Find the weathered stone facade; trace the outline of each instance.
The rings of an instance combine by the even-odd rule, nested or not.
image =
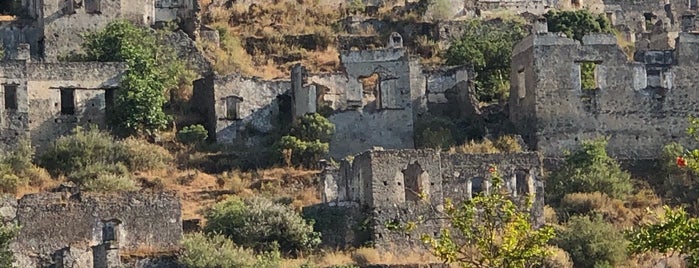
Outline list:
[[[510,118],[531,148],[539,151],[547,157],[562,157],[564,150],[576,148],[580,141],[604,136],[609,137],[608,152],[621,159],[656,159],[660,154],[664,145],[673,141],[687,142],[685,132],[688,122],[687,118],[698,113],[699,94],[695,89],[696,75],[699,71],[699,34],[683,32],[679,34],[676,50],[646,51],[636,55],[640,62],[629,61],[618,45],[613,35],[591,34],[584,37],[582,43],[559,35],[541,31],[526,38],[514,48],[512,60],[510,104]],[[584,78],[580,68],[584,64],[595,67],[592,74]],[[583,88],[582,79],[590,79],[594,84],[594,88]]]
[[[0,108],[0,145],[12,145],[22,138],[28,139],[40,150],[57,137],[69,133],[76,126],[87,126],[91,125],[104,126],[105,122],[106,111],[113,102],[114,91],[118,86],[121,76],[126,69],[126,64],[122,63],[83,62],[77,63],[51,63],[17,61],[0,63],[0,92],[3,97]]]
[[[149,26],[171,21],[179,21],[182,29],[193,38],[200,27],[198,16],[199,8],[197,0],[90,0],[68,1],[60,0],[22,0],[22,8],[28,17],[13,21],[0,24],[0,38],[4,47],[10,52],[5,57],[12,59],[19,44],[28,43],[32,49],[33,58],[49,61],[56,61],[63,57],[79,52],[83,40],[82,35],[87,32],[94,31],[104,28],[108,23],[120,19],[128,20],[137,24]]]
[[[398,251],[416,249],[421,247],[418,237],[423,234],[432,234],[447,226],[445,222],[436,219],[446,198],[458,202],[484,191],[489,192],[491,173],[487,171],[491,165],[496,165],[504,181],[503,185],[515,198],[533,194],[535,198],[532,214],[535,225],[543,225],[543,163],[539,153],[493,154],[450,154],[432,150],[391,150],[375,149],[358,155],[351,161],[345,160],[340,162],[339,166],[327,166],[321,176],[323,206],[310,208],[309,214],[332,215],[343,222],[335,225],[349,224],[348,225],[364,224],[363,228],[339,228],[325,229],[324,225],[316,225],[322,232],[332,233],[323,239],[327,245],[334,246],[356,245],[371,241],[379,250]],[[419,219],[425,219],[416,230],[409,232],[391,230],[391,223],[419,222]],[[339,213],[331,211],[344,211]]]
[[[395,34],[388,43],[387,48],[357,51],[341,51],[340,56],[344,73],[308,74],[300,64],[293,67],[290,80],[265,80],[243,77],[237,74],[221,77],[212,75],[196,81],[192,104],[205,119],[210,137],[214,137],[217,142],[230,143],[256,144],[282,124],[289,123],[295,118],[308,113],[322,112],[337,128],[330,143],[332,157],[339,158],[358,153],[376,146],[392,149],[413,149],[414,118],[432,109],[443,110],[448,106],[458,107],[463,101],[468,101],[469,79],[473,77],[472,69],[464,67],[424,71],[415,59],[410,58],[402,43],[401,35]]]
[[[73,193],[61,192],[26,195],[15,203],[16,213],[15,222],[22,227],[11,247],[17,259],[17,267],[120,267],[120,252],[130,252],[142,250],[177,250],[182,236],[181,207],[179,200],[175,195],[167,193],[149,194],[134,192],[115,195],[105,195],[86,193]]]

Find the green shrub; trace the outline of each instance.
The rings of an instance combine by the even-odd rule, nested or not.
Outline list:
[[[119,142],[119,145],[124,147],[119,151],[123,152],[119,160],[125,164],[129,169],[131,171],[145,171],[167,167],[174,158],[168,150],[162,147],[143,140],[133,138],[129,138]]]
[[[195,144],[203,142],[208,138],[208,131],[201,125],[198,124],[194,125],[186,126],[180,130],[177,134],[177,139],[181,142],[185,144]]]
[[[290,207],[275,203],[267,199],[259,197],[243,200],[237,197],[232,197],[213,206],[205,215],[207,222],[204,231],[210,234],[215,233],[224,235],[233,240],[239,245],[255,249],[259,251],[268,251],[277,243],[282,251],[290,253],[310,250],[320,244],[320,234],[313,231],[313,224],[306,221]]]
[[[552,10],[543,16],[547,17],[548,30],[551,32],[564,32],[569,37],[581,41],[584,35],[591,33],[613,33],[612,23],[602,14],[597,15],[592,13],[588,10],[562,11],[556,11]]]
[[[67,174],[84,169],[95,164],[109,164],[119,162],[119,158],[124,155],[124,149],[108,133],[102,132],[95,128],[87,130],[77,127],[71,135],[60,137],[54,143],[39,159],[39,163],[50,172],[54,175],[63,174]]]
[[[304,141],[313,141],[317,140],[325,143],[330,141],[335,130],[334,124],[328,120],[328,119],[317,113],[307,114],[299,118],[292,128],[290,134]]]
[[[221,235],[215,235],[209,236],[199,233],[185,236],[183,243],[184,251],[179,257],[179,261],[188,267],[193,268],[215,268],[226,267],[255,268],[274,268],[279,267],[281,258],[278,252],[269,252],[256,256],[252,250],[247,249],[237,246],[229,239]]]
[[[16,193],[19,187],[26,184],[26,181],[21,178],[12,172],[12,170],[6,165],[0,164],[0,193],[12,193],[12,194]]]
[[[286,162],[285,150],[291,151],[291,162],[296,165],[301,164],[307,167],[312,167],[324,156],[329,152],[329,143],[335,130],[334,124],[320,114],[315,113],[305,115],[298,119],[292,127],[290,134],[282,136],[275,146],[278,152],[284,156]]]
[[[600,192],[614,198],[621,199],[632,192],[633,187],[630,178],[630,174],[622,170],[616,160],[608,156],[606,150],[607,141],[603,139],[598,139],[591,141],[582,141],[582,148],[568,155],[562,167],[554,172],[547,181],[547,188],[546,195],[549,202],[554,204],[558,203],[565,194],[579,192],[589,193],[594,192]]]
[[[88,183],[93,180],[96,180],[98,177],[111,174],[118,176],[129,176],[129,170],[124,164],[120,163],[112,164],[98,163],[87,166],[82,169],[74,171],[67,175],[68,180],[82,186],[83,185]]]
[[[8,223],[4,223],[0,222],[0,267],[4,268],[8,268],[13,267],[14,258],[13,253],[10,249],[10,244],[13,240],[19,230],[19,227]]]
[[[415,122],[415,146],[418,148],[450,148],[456,144],[452,131],[455,127],[453,122],[450,119],[442,117],[431,117],[427,118],[421,118]]]
[[[94,179],[88,181],[84,183],[82,188],[87,191],[102,192],[118,192],[135,191],[139,189],[135,181],[134,181],[127,176],[122,175],[108,174],[100,174]]]
[[[615,229],[614,226],[606,222],[599,216],[592,217],[584,216],[572,216],[564,227],[557,231],[557,235],[553,240],[553,244],[569,253],[576,267],[605,267],[609,265],[618,265],[627,259],[627,255],[626,248],[628,243],[623,234]]]

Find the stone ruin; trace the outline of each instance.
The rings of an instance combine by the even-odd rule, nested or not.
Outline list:
[[[661,155],[663,146],[673,141],[692,144],[685,133],[689,117],[698,114],[699,93],[695,89],[699,67],[699,34],[692,32],[680,32],[675,50],[650,50],[638,52],[631,62],[618,45],[615,36],[610,34],[591,34],[584,36],[582,42],[542,31],[526,38],[514,47],[511,70],[510,119],[531,149],[541,152],[546,158],[561,158],[565,150],[576,148],[580,141],[605,136],[609,138],[608,152],[617,158],[635,160],[656,159]],[[581,69],[584,64],[595,69],[591,75],[584,75]],[[584,88],[583,80],[592,81],[592,88]]]
[[[169,252],[171,255],[179,249],[182,233],[181,207],[178,197],[169,193],[152,194],[140,192],[107,195],[92,193],[83,193],[67,188],[60,191],[26,195],[17,201],[11,197],[3,199],[0,209],[0,220],[19,224],[21,228],[15,240],[10,246],[16,258],[16,267],[114,268],[122,267],[121,256],[132,253],[141,254]],[[148,267],[148,261],[141,261],[141,267]]]
[[[487,170],[494,164],[504,180],[503,184],[517,201],[528,195],[534,195],[534,205],[531,211],[534,226],[543,225],[543,164],[541,156],[534,152],[507,154],[452,154],[431,150],[386,150],[376,148],[357,155],[353,159],[341,161],[338,166],[327,165],[321,174],[322,204],[304,209],[306,215],[316,219],[316,229],[321,232],[324,245],[331,247],[345,247],[360,246],[369,243],[379,249],[391,252],[401,252],[424,249],[419,237],[423,234],[435,234],[448,225],[438,217],[446,198],[459,202],[479,193],[492,191],[490,181],[491,173]],[[417,228],[412,231],[393,230],[390,225],[405,224],[411,221],[417,222]]]
[[[339,52],[344,73],[309,74],[300,64],[291,68],[291,80],[265,80],[243,77],[237,74],[225,76],[210,75],[194,82],[193,106],[206,120],[205,126],[209,131],[209,136],[222,143],[241,143],[249,145],[260,144],[266,133],[270,133],[281,124],[291,122],[297,117],[316,112],[323,113],[336,127],[336,132],[330,143],[331,157],[340,158],[378,146],[390,149],[414,149],[414,121],[429,111],[459,110],[463,107],[478,107],[469,96],[472,91],[472,69],[466,66],[429,70],[423,69],[416,59],[409,56],[399,34],[395,33],[389,38],[387,48],[364,50],[348,50]]]

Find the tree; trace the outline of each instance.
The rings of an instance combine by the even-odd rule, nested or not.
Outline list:
[[[509,92],[509,79],[511,55],[514,45],[524,38],[527,34],[523,23],[515,20],[491,21],[485,22],[478,19],[472,19],[465,22],[463,30],[463,36],[449,47],[445,53],[446,64],[453,65],[472,64],[477,74],[475,84],[476,88],[475,93],[477,98],[481,101],[491,101],[501,98],[505,98]]]
[[[279,152],[286,158],[284,162],[290,162],[296,164],[302,164],[307,167],[313,166],[320,158],[328,153],[329,149],[329,143],[335,130],[334,124],[320,114],[315,113],[313,114],[307,114],[299,118],[295,123],[291,130],[289,135],[282,136],[276,145]]]
[[[654,251],[660,253],[673,255],[676,254],[684,255],[687,262],[691,267],[699,267],[699,219],[690,217],[688,213],[682,208],[673,209],[665,205],[665,215],[661,216],[659,222],[644,224],[627,234],[630,241],[629,250],[635,254]]]
[[[601,14],[597,15],[593,14],[588,10],[562,11],[556,11],[550,10],[545,16],[547,20],[547,24],[549,32],[563,32],[570,38],[581,41],[584,35],[591,33],[612,33],[613,31],[612,26],[608,19]]]
[[[175,53],[166,46],[157,43],[157,34],[150,29],[138,27],[127,21],[120,20],[112,22],[106,26],[103,30],[86,34],[83,45],[87,60],[107,62],[124,62],[128,63],[128,69],[122,78],[120,89],[116,91],[115,102],[115,109],[109,112],[111,119],[115,126],[129,134],[143,134],[152,135],[166,126],[170,118],[162,109],[167,100],[167,90],[176,86],[184,75],[186,69],[184,63],[176,57]]]
[[[567,156],[562,167],[554,172],[548,180],[546,185],[547,189],[546,193],[548,202],[555,204],[559,202],[564,195],[568,193],[584,192],[585,193],[600,192],[615,198],[621,198],[630,193],[633,189],[629,173],[622,170],[619,164],[607,154],[606,149],[607,142],[604,138],[590,141],[583,141],[580,149]]]
[[[495,191],[490,195],[482,193],[456,207],[447,199],[445,206],[446,218],[458,233],[455,237],[449,229],[442,229],[441,233],[437,238],[426,235],[422,238],[426,243],[430,244],[433,254],[448,263],[458,264],[462,267],[516,268],[540,265],[551,252],[547,249],[547,244],[554,234],[553,228],[546,226],[536,229],[532,228],[529,210],[531,206],[531,197],[526,199],[525,206],[519,207],[505,190]],[[495,167],[491,167],[493,189],[502,189],[502,180]]]

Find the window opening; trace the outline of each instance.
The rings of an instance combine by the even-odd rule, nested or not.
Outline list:
[[[17,93],[17,87],[19,86],[12,84],[7,84],[5,85],[4,86],[4,99],[5,109],[8,110],[17,110],[18,108]]]
[[[61,114],[64,115],[74,115],[75,113],[75,96],[74,94],[75,90],[73,89],[60,89],[61,107]]]

